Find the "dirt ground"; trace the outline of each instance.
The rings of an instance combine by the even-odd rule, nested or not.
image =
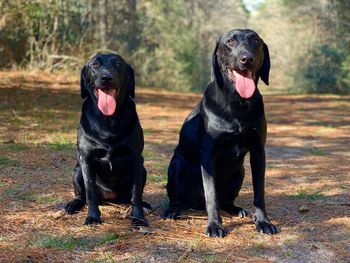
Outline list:
[[[327,95],[268,95],[264,97],[268,123],[266,190],[268,212],[271,219],[280,229],[280,233],[273,236],[256,233],[251,215],[244,219],[232,217],[222,212],[224,225],[229,232],[227,237],[211,239],[205,236],[206,217],[205,212],[190,211],[178,221],[163,220],[158,217],[162,207],[167,203],[165,191],[167,165],[178,139],[178,132],[185,117],[199,100],[202,95],[177,93],[145,88],[137,88],[137,107],[145,137],[145,165],[148,172],[148,180],[143,198],[154,206],[154,211],[147,215],[151,227],[137,230],[130,228],[129,206],[117,205],[101,205],[103,225],[83,226],[87,210],[74,215],[65,215],[61,207],[72,197],[71,171],[75,163],[76,131],[80,117],[81,103],[77,79],[40,73],[0,72],[0,262],[234,262],[350,262],[350,97]],[[236,203],[253,212],[252,201],[253,197],[250,170],[246,162],[246,179]]]

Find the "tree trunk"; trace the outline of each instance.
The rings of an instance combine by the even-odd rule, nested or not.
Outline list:
[[[131,54],[134,49],[135,49],[137,44],[136,41],[137,41],[136,36],[137,32],[136,27],[137,23],[136,10],[137,0],[128,0],[129,14],[128,21],[129,19],[128,46],[128,50],[130,54]]]
[[[99,21],[100,29],[100,41],[101,49],[107,49],[107,0],[99,0],[99,5],[100,17]]]

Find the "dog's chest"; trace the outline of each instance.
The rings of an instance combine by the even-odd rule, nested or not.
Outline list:
[[[247,145],[246,140],[246,132],[242,130],[241,132],[237,131],[233,132],[228,132],[222,133],[216,138],[215,143],[218,153],[223,156],[228,156],[231,158],[238,159],[246,154],[247,150],[246,145]]]
[[[99,170],[103,170],[106,173],[110,173],[114,174],[116,173],[124,170],[123,168],[127,167],[133,160],[133,154],[130,148],[128,147],[115,147],[117,148],[109,149],[103,149],[99,150],[99,153],[95,155],[95,161]]]

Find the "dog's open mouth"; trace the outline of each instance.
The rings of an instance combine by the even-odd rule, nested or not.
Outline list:
[[[99,109],[104,115],[109,116],[113,114],[115,112],[117,104],[116,100],[117,90],[112,88],[95,88],[94,91],[96,96],[98,100],[98,107]]]
[[[235,86],[236,90],[240,96],[241,97],[247,99],[249,99],[254,94],[256,87],[254,80],[252,71],[248,70],[242,71],[235,71],[234,69],[228,68],[227,67],[227,71],[229,79],[233,82],[235,82]]]

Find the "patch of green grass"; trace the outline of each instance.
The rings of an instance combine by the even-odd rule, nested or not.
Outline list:
[[[286,251],[283,253],[284,257],[292,257],[293,255],[294,254],[290,251]]]
[[[205,263],[206,262],[217,262],[217,260],[216,255],[212,254],[213,255],[205,255],[203,259]]]
[[[330,125],[326,125],[322,127],[321,127],[318,129],[316,131],[317,134],[331,132],[333,132],[337,130],[336,128]]]
[[[101,237],[101,239],[99,243],[101,245],[109,243],[113,243],[117,242],[120,237],[120,236],[114,233],[109,233],[105,234],[105,235]]]
[[[13,201],[26,200],[25,195],[27,194],[22,194],[24,193],[17,189],[13,189],[9,188],[11,189],[5,189],[0,195],[0,202],[3,202],[9,200]],[[17,202],[18,207],[23,205],[23,202]]]
[[[70,144],[60,143],[50,143],[49,146],[51,149],[56,150],[70,150],[74,149],[74,144],[68,143]]]
[[[142,257],[138,255],[135,255],[131,257],[131,262],[134,263],[141,262]]]
[[[317,156],[324,156],[328,154],[322,149],[318,148],[314,147],[316,148],[313,148],[309,150],[309,154]]]
[[[153,165],[156,169],[158,173],[154,174],[148,174],[147,179],[150,182],[162,183],[166,183],[167,181],[167,176],[168,164],[165,162],[159,161],[153,164]]]
[[[17,163],[15,161],[8,158],[4,156],[0,156],[0,167],[3,166],[13,166]]]
[[[34,201],[41,204],[48,204],[61,202],[62,200],[61,198],[53,196],[49,196],[37,194],[35,194],[28,192],[24,192],[17,189],[7,189],[3,191],[3,196],[13,200],[17,200]]]
[[[251,247],[251,254],[254,256],[260,254],[265,248],[265,247],[264,243],[260,242],[256,243]]]
[[[310,110],[307,108],[300,108],[296,110],[299,112],[305,112]]]
[[[12,143],[8,145],[8,149],[13,153],[16,153],[21,152],[29,148],[28,147],[28,146],[24,144],[18,143]]]
[[[73,150],[75,146],[75,143],[74,143],[68,138],[64,136],[60,135],[54,135],[51,137],[51,141],[48,146],[52,149],[55,150]]]
[[[166,183],[167,181],[167,175],[165,174],[150,174],[147,176],[147,180],[148,182],[161,183]]]
[[[143,129],[143,132],[144,136],[148,136],[152,134],[152,132],[146,129]]]
[[[159,161],[161,162],[156,162],[154,165],[157,169],[161,171],[162,173],[167,174],[168,168],[168,163],[166,162]]]
[[[114,233],[106,233],[104,235],[92,238],[86,237],[82,237],[76,238],[70,235],[60,236],[56,236],[46,235],[41,237],[36,241],[32,243],[33,246],[46,247],[55,248],[63,250],[70,250],[68,251],[74,250],[78,248],[83,249],[89,248],[96,245],[102,245],[110,243],[116,243],[120,237],[120,236]],[[100,260],[96,262],[101,262]],[[101,261],[104,262],[106,261]]]
[[[36,114],[35,115],[36,119],[38,119],[42,121],[53,121],[57,118],[56,114],[57,115],[54,111],[38,111],[34,113]]]
[[[187,247],[191,248],[191,250],[198,250],[202,243],[202,242],[201,238],[198,237],[194,239],[188,240],[187,245]]]
[[[291,246],[298,238],[298,236],[296,235],[287,235],[284,237],[283,244],[286,246]]]
[[[305,190],[298,190],[297,192],[292,195],[295,198],[300,200],[313,201],[321,201],[327,198],[326,197],[326,196],[319,191],[315,191],[313,192]]]
[[[90,246],[94,241],[90,239],[84,238],[75,238],[69,235],[59,237],[47,235],[42,237],[38,240],[37,241],[32,243],[32,245],[40,247],[44,247],[55,248],[63,250],[69,250],[69,251],[73,250],[77,248],[86,248]]]
[[[53,196],[49,196],[37,194],[33,194],[31,195],[26,195],[25,199],[28,199],[36,202],[42,204],[48,204],[61,202],[62,200],[61,198]]]
[[[104,252],[102,258],[98,258],[93,261],[93,262],[100,263],[115,263],[118,262],[114,259],[113,258],[113,254],[110,252]]]
[[[254,249],[259,250],[260,250],[264,249],[264,244],[262,243],[255,243],[254,245]]]
[[[17,190],[13,189],[6,189],[3,193],[3,195],[7,197],[8,198],[14,199],[18,199],[18,198],[20,194],[21,193]]]
[[[270,162],[266,163],[266,168],[272,169],[277,168],[278,168],[278,165],[273,163],[268,163]]]
[[[21,192],[21,191],[17,189],[13,189],[9,188],[11,189],[7,189],[3,192],[3,196],[9,199],[18,201],[19,200],[33,200],[33,198],[29,198],[31,195],[26,192]]]
[[[49,127],[44,130],[49,134],[53,134],[57,133],[57,128],[49,128]]]
[[[153,158],[152,157],[152,152],[146,149],[144,149],[142,154],[145,160]]]

